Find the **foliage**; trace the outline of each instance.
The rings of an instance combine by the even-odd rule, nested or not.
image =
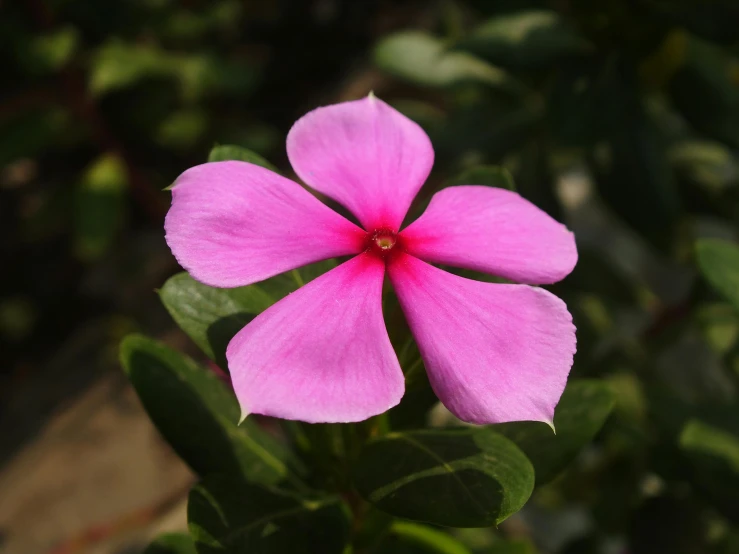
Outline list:
[[[92,313],[141,319],[144,328],[174,344],[152,304],[128,305],[154,287],[175,324],[190,338],[189,357],[163,343],[136,334],[122,342],[121,364],[160,433],[203,480],[190,492],[189,535],[162,536],[146,552],[300,552],[411,553],[486,554],[509,552],[567,554],[612,551],[729,554],[739,545],[739,246],[739,41],[739,9],[732,0],[547,1],[535,0],[412,2],[302,2],[134,0],[46,2],[30,0],[0,6],[0,45],[9,54],[0,106],[0,224],[5,232],[4,267],[17,268],[0,297],[0,347],[14,369],[59,344]],[[479,184],[514,189],[575,231],[581,260],[571,276],[550,288],[566,301],[578,328],[578,355],[553,426],[523,422],[469,429],[438,411],[422,363],[390,294],[384,312],[409,389],[400,407],[357,425],[309,425],[250,417],[242,424],[228,381],[225,349],[231,337],[252,318],[336,262],[311,266],[248,287],[226,290],[207,287],[162,262],[161,222],[169,201],[165,188],[187,167],[210,160],[241,159],[290,173],[282,140],[294,119],[316,105],[367,94],[370,89],[423,126],[432,138],[437,164],[411,213],[413,217],[442,185]],[[158,248],[134,250],[143,236],[155,236]],[[116,277],[97,298],[88,291],[112,274]],[[148,268],[158,268],[157,282],[142,279]]]

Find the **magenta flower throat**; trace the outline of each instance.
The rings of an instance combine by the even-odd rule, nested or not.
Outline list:
[[[167,242],[181,265],[197,280],[214,287],[233,287],[251,284],[303,265],[338,256],[354,256],[273,305],[245,326],[229,343],[226,354],[234,388],[244,416],[254,413],[310,422],[355,422],[377,415],[398,404],[404,392],[404,377],[386,331],[382,311],[382,287],[386,270],[423,358],[432,387],[443,404],[462,420],[478,424],[525,420],[552,422],[555,407],[565,387],[576,347],[575,330],[565,304],[549,292],[529,285],[554,283],[569,274],[578,260],[574,237],[564,226],[515,193],[501,189],[472,185],[450,187],[435,194],[423,215],[403,229],[399,229],[411,203],[432,169],[434,154],[429,138],[419,126],[374,96],[317,109],[298,120],[287,137],[287,153],[294,171],[308,186],[340,203],[359,220],[361,228],[327,207],[300,185],[262,167],[237,161],[207,163],[187,170],[177,179],[165,225]],[[432,263],[481,271],[526,284],[493,284],[463,278],[434,267]]]

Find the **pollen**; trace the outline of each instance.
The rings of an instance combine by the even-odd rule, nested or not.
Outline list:
[[[394,236],[379,236],[375,238],[375,243],[380,249],[385,251],[392,249],[396,242]]]
[[[394,231],[386,229],[377,229],[367,234],[367,248],[384,258],[391,253],[392,250],[398,246],[398,236]]]

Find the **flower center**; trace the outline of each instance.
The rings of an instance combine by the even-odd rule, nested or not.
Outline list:
[[[395,244],[395,237],[391,236],[377,236],[375,239],[375,244],[382,250],[388,250],[392,248]]]
[[[383,229],[378,229],[367,234],[367,248],[379,255],[383,257],[387,256],[397,244],[398,240],[397,234],[391,230]]]

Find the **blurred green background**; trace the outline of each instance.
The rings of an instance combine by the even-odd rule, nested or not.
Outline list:
[[[370,90],[421,124],[433,139],[437,162],[419,202],[450,183],[494,183],[501,165],[512,175],[520,193],[575,230],[581,259],[572,275],[551,289],[566,300],[577,324],[579,345],[573,376],[606,379],[618,397],[615,412],[595,442],[563,476],[537,491],[527,508],[497,529],[460,534],[474,552],[549,553],[739,553],[739,253],[732,245],[739,233],[739,4],[734,0],[408,0],[8,0],[0,3],[0,49],[4,76],[0,96],[0,353],[0,488],[14,486],[0,503],[0,552],[23,545],[24,552],[136,552],[136,537],[180,498],[190,477],[183,469],[171,483],[142,468],[152,456],[148,439],[135,443],[140,408],[129,397],[116,362],[118,341],[129,331],[140,329],[190,351],[195,351],[167,316],[153,291],[178,269],[162,238],[169,194],[163,191],[183,169],[204,161],[214,144],[235,144],[257,152],[289,174],[283,139],[296,118],[316,106],[365,96]],[[108,451],[104,471],[83,462]],[[164,457],[155,467],[170,476],[176,460]],[[120,475],[151,475],[133,487]],[[91,495],[69,493],[95,481]],[[59,459],[59,444],[76,446]]]

